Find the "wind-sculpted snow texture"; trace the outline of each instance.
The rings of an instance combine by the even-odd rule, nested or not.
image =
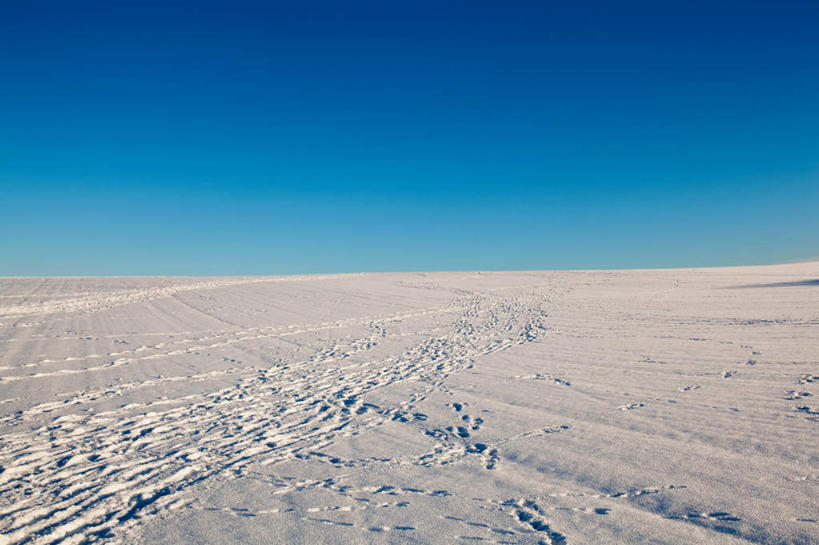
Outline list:
[[[639,271],[393,274],[226,278],[92,278],[0,279],[0,544],[111,543],[499,543],[566,544],[607,543],[819,543],[819,263],[767,267]]]

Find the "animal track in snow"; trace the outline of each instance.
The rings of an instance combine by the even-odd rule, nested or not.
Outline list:
[[[633,410],[638,408],[645,407],[646,403],[641,401],[637,401],[635,402],[629,403],[625,405],[618,407],[618,410],[623,411]]]
[[[423,421],[424,415],[408,408],[415,402],[413,397],[394,407],[378,407],[360,400],[369,391],[410,381],[434,385],[450,374],[468,368],[474,358],[533,341],[542,330],[543,311],[536,300],[472,294],[459,300],[460,315],[449,329],[428,337],[405,352],[374,361],[353,362],[345,367],[315,364],[339,359],[341,352],[335,347],[315,358],[265,369],[253,368],[236,371],[236,384],[216,391],[107,410],[60,416],[47,426],[5,434],[0,449],[0,484],[9,501],[0,513],[0,528],[10,544],[34,542],[45,544],[65,539],[90,542],[123,535],[146,517],[178,507],[186,498],[186,491],[197,483],[224,479],[257,463],[269,466],[288,460],[313,458],[342,466],[393,463],[388,459],[345,460],[320,455],[323,446],[337,438],[352,437],[388,421]],[[492,458],[492,448],[485,454],[468,452],[467,438],[482,421],[470,419],[453,426],[454,434],[449,434],[429,456],[403,462],[424,465],[446,465],[474,455]],[[61,407],[44,403],[39,414]],[[6,423],[22,422],[23,415],[11,415]],[[374,344],[366,340],[355,349],[366,350]],[[442,315],[452,314],[454,306],[446,307]],[[117,395],[104,389],[98,396]],[[82,404],[94,398],[80,397]]]
[[[680,515],[670,515],[666,518],[673,520],[684,520],[713,531],[736,536],[739,532],[735,525],[738,522],[742,522],[740,518],[723,511],[715,511],[713,512],[707,512],[699,513],[693,512]]]
[[[695,385],[690,385],[678,388],[679,391],[685,392],[690,391],[697,390],[701,388],[701,386],[697,384],[693,384]]]
[[[549,374],[535,373],[537,374],[519,376],[513,377],[517,379],[528,380],[539,380],[552,382],[556,384],[567,386],[571,386],[571,382],[567,380],[557,377],[555,377]]]
[[[819,381],[819,376],[808,374],[804,374],[800,376],[800,378],[795,382],[798,384],[802,385],[812,383],[818,381]]]
[[[790,390],[786,390],[785,394],[785,399],[790,400],[799,400],[805,397],[811,396],[810,392],[804,391]]]

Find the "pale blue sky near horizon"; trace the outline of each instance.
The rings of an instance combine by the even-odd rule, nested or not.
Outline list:
[[[648,3],[558,2],[333,3],[287,4],[239,2],[25,3],[0,8],[0,275],[251,275],[378,271],[600,269],[762,264],[819,258],[819,4],[808,2]]]

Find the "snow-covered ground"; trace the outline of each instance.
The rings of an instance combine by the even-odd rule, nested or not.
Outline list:
[[[509,543],[593,544],[598,543],[819,543],[819,263],[763,267],[634,271],[388,274],[228,278],[0,278],[0,543]]]

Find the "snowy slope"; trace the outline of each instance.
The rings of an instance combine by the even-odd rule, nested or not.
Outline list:
[[[637,271],[385,274],[228,278],[0,278],[0,543],[567,543],[819,543],[819,263],[762,267]]]

